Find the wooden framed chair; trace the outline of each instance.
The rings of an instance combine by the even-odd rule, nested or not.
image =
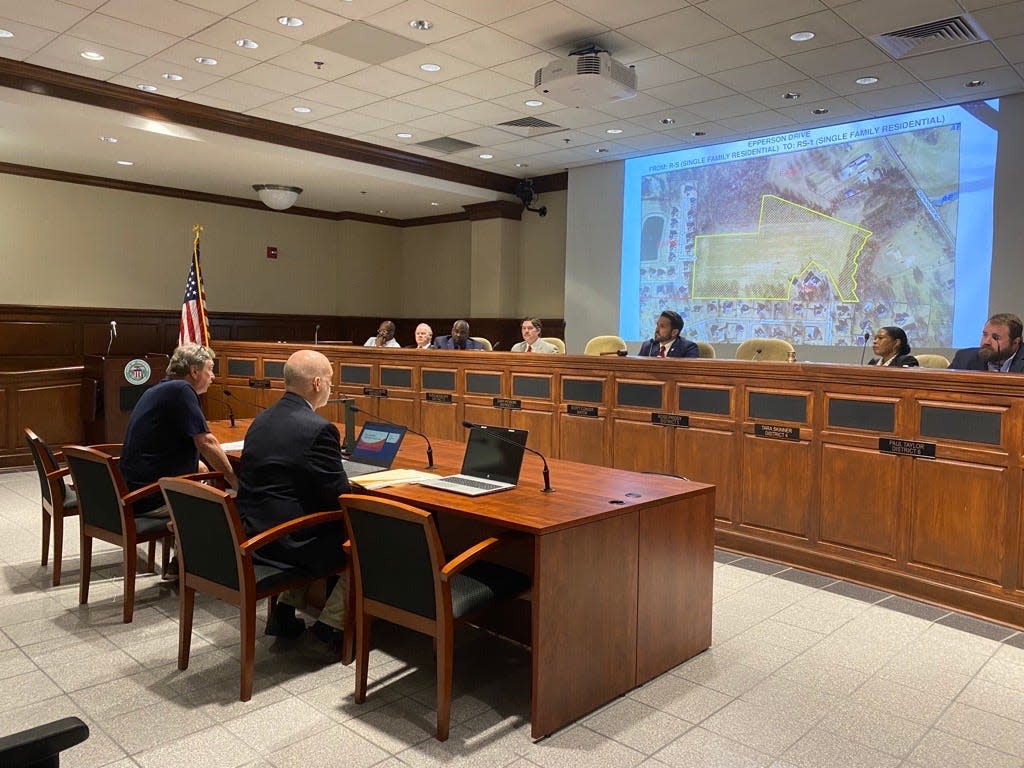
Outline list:
[[[555,346],[560,354],[566,354],[566,349],[565,344],[563,340],[557,337],[540,337],[545,341]]]
[[[94,447],[70,446],[64,450],[79,499],[80,513],[80,575],[79,604],[87,604],[91,574],[92,542],[96,538],[122,547],[124,580],[123,622],[132,622],[135,599],[136,567],[136,546],[141,543],[149,543],[147,569],[154,571],[156,541],[162,541],[162,567],[166,574],[172,534],[167,530],[167,518],[149,517],[135,517],[135,506],[140,500],[159,492],[159,486],[154,483],[135,491],[129,492],[117,466],[118,459]]]
[[[491,342],[487,338],[483,337],[472,336],[471,338],[481,344],[483,348],[483,351],[493,351],[493,347]]]
[[[621,337],[613,335],[602,335],[591,338],[585,346],[584,355],[590,355],[594,356],[605,355],[618,355],[627,353],[627,346],[625,342]]]
[[[233,498],[221,490],[186,478],[163,478],[159,482],[173,520],[179,566],[179,638],[178,669],[188,669],[196,591],[208,594],[240,609],[240,701],[248,701],[252,697],[254,674],[256,618],[256,602],[268,597],[271,611],[278,594],[292,588],[303,586],[324,577],[299,567],[284,569],[255,563],[252,556],[255,550],[281,537],[316,525],[342,521],[343,513],[339,510],[317,513],[297,518],[247,539]],[[350,585],[342,652],[342,663],[351,664],[354,633],[351,604],[353,591]]]
[[[47,444],[30,429],[25,427],[24,432],[40,482],[42,525],[42,549],[41,566],[46,567],[48,559],[51,525],[53,536],[53,567],[52,584],[57,587],[60,583],[63,551],[63,522],[65,517],[79,515],[79,506],[76,492],[68,487],[64,479],[69,473],[69,468],[59,466],[58,459]]]
[[[502,542],[494,537],[483,540],[446,562],[433,518],[428,512],[409,505],[382,499],[351,494],[339,496],[350,538],[352,571],[355,589],[356,661],[355,702],[362,703],[366,697],[372,619],[379,618],[431,636],[436,649],[437,705],[437,740],[448,739],[451,704],[453,640],[454,622],[463,620],[499,600],[513,598],[530,589],[530,579],[514,570],[480,559]]]

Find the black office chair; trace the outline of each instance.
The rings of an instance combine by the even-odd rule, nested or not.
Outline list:
[[[163,478],[159,483],[170,510],[174,526],[180,577],[179,604],[179,642],[178,669],[188,669],[196,591],[205,593],[238,607],[240,611],[240,701],[249,701],[252,695],[254,675],[256,602],[269,597],[271,610],[277,595],[286,590],[306,585],[325,576],[299,567],[285,569],[254,563],[252,555],[257,549],[288,534],[325,523],[342,521],[341,510],[316,513],[294,519],[247,539],[232,496],[221,490],[184,478]],[[351,664],[354,631],[350,608],[346,613],[341,661]]]
[[[0,738],[0,766],[7,768],[56,768],[60,763],[60,753],[86,740],[89,736],[89,727],[78,717],[68,717]]]
[[[29,428],[25,428],[24,432],[40,482],[42,522],[42,549],[41,566],[46,567],[49,553],[49,541],[52,522],[53,544],[53,566],[52,585],[56,586],[60,585],[63,548],[63,522],[65,517],[79,515],[79,507],[77,495],[74,490],[68,487],[64,479],[69,473],[69,468],[59,466],[57,458],[48,445]]]
[[[338,500],[344,510],[351,543],[351,558],[355,587],[356,658],[355,702],[362,703],[366,696],[371,627],[373,618],[380,618],[431,636],[435,641],[437,672],[437,739],[444,742],[449,734],[452,681],[453,622],[466,619],[497,601],[516,597],[531,588],[529,578],[511,569],[479,559],[502,542],[496,538],[487,538],[446,562],[435,523],[429,513],[408,505],[383,499],[344,493]]]

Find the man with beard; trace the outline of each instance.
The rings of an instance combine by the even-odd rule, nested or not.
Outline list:
[[[1024,373],[1024,349],[1021,344],[1023,327],[1021,319],[1016,314],[1001,313],[991,316],[983,328],[980,346],[976,348],[966,348],[957,351],[949,367],[953,369],[979,371]]]

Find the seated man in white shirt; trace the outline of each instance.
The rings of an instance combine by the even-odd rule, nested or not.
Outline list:
[[[400,344],[394,339],[396,327],[393,321],[387,320],[381,322],[377,334],[368,338],[364,344],[364,347],[381,347],[400,348]]]

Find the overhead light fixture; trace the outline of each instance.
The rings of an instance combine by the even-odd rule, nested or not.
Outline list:
[[[812,115],[823,115],[828,114],[830,110],[827,108],[819,107],[812,110]]]
[[[396,137],[403,139],[408,139],[413,137],[413,134],[408,132],[398,132],[400,133],[396,133]]]
[[[608,134],[615,135],[621,134],[623,133],[623,129],[617,128],[610,128],[606,130],[607,135]]]
[[[801,31],[790,35],[790,40],[797,42],[803,42],[811,40],[815,37],[815,33],[808,31]]]
[[[441,70],[441,66],[433,63],[425,63],[420,65],[420,69],[427,72],[436,72]]]
[[[184,79],[182,75],[175,73],[163,73],[162,76],[165,79],[176,82],[180,81]]]
[[[14,37],[14,33],[8,30],[4,29],[0,29],[0,38],[10,38]]]
[[[105,57],[101,53],[94,51],[85,51],[80,54],[82,58],[92,61],[102,61]]]
[[[985,84],[984,80],[977,79],[973,79],[964,83],[964,87],[973,88],[979,87]]]
[[[115,162],[119,165],[129,167],[134,165],[134,161],[122,160],[118,160]]]
[[[259,47],[259,44],[255,41],[251,39],[246,38],[242,38],[235,41],[236,46],[246,49],[255,49]]]
[[[155,92],[158,90],[155,85],[142,83],[137,85],[137,89],[141,90],[145,92]]]
[[[384,209],[378,209],[377,213],[380,215],[383,215],[388,213],[388,211]]]
[[[292,108],[294,112],[302,114],[312,113],[312,109],[308,107],[304,106],[296,106]]]
[[[704,131],[697,130],[697,131],[690,132],[693,137],[702,137],[706,135],[706,132]]]
[[[431,206],[436,207],[440,205],[440,203],[435,201],[431,201],[430,204]]]
[[[288,27],[297,27],[302,26],[304,22],[301,18],[290,16],[282,16],[277,19],[279,24]]]
[[[200,64],[210,66],[214,66],[219,62],[215,59],[210,57],[200,56],[195,57],[195,61]]]
[[[479,155],[479,158],[482,159],[486,160],[493,159],[493,154],[487,153],[483,153]]]
[[[417,19],[409,22],[409,26],[413,29],[419,31],[427,31],[433,28],[433,23],[428,20],[422,19]]]
[[[787,100],[795,100],[800,98],[801,94],[798,92],[790,91],[783,94],[783,98]]]
[[[527,163],[522,162],[518,162],[513,165],[518,168],[524,168],[529,167]]]
[[[855,83],[859,85],[871,85],[879,82],[879,78],[872,76],[865,76],[856,79]]]
[[[99,139],[100,141],[108,143],[117,143],[119,138],[112,136],[100,136]]]
[[[599,147],[601,148],[596,148],[594,151],[597,153],[607,153],[608,149],[604,147]]]
[[[253,188],[258,194],[261,201],[268,207],[274,210],[285,210],[294,205],[303,189],[295,186],[269,184],[254,184]]]
[[[543,105],[544,101],[533,99],[525,100],[524,104],[529,107],[538,107]]]
[[[660,124],[668,126],[668,125],[672,125],[676,122],[674,118],[670,117],[666,117],[659,120]]]

